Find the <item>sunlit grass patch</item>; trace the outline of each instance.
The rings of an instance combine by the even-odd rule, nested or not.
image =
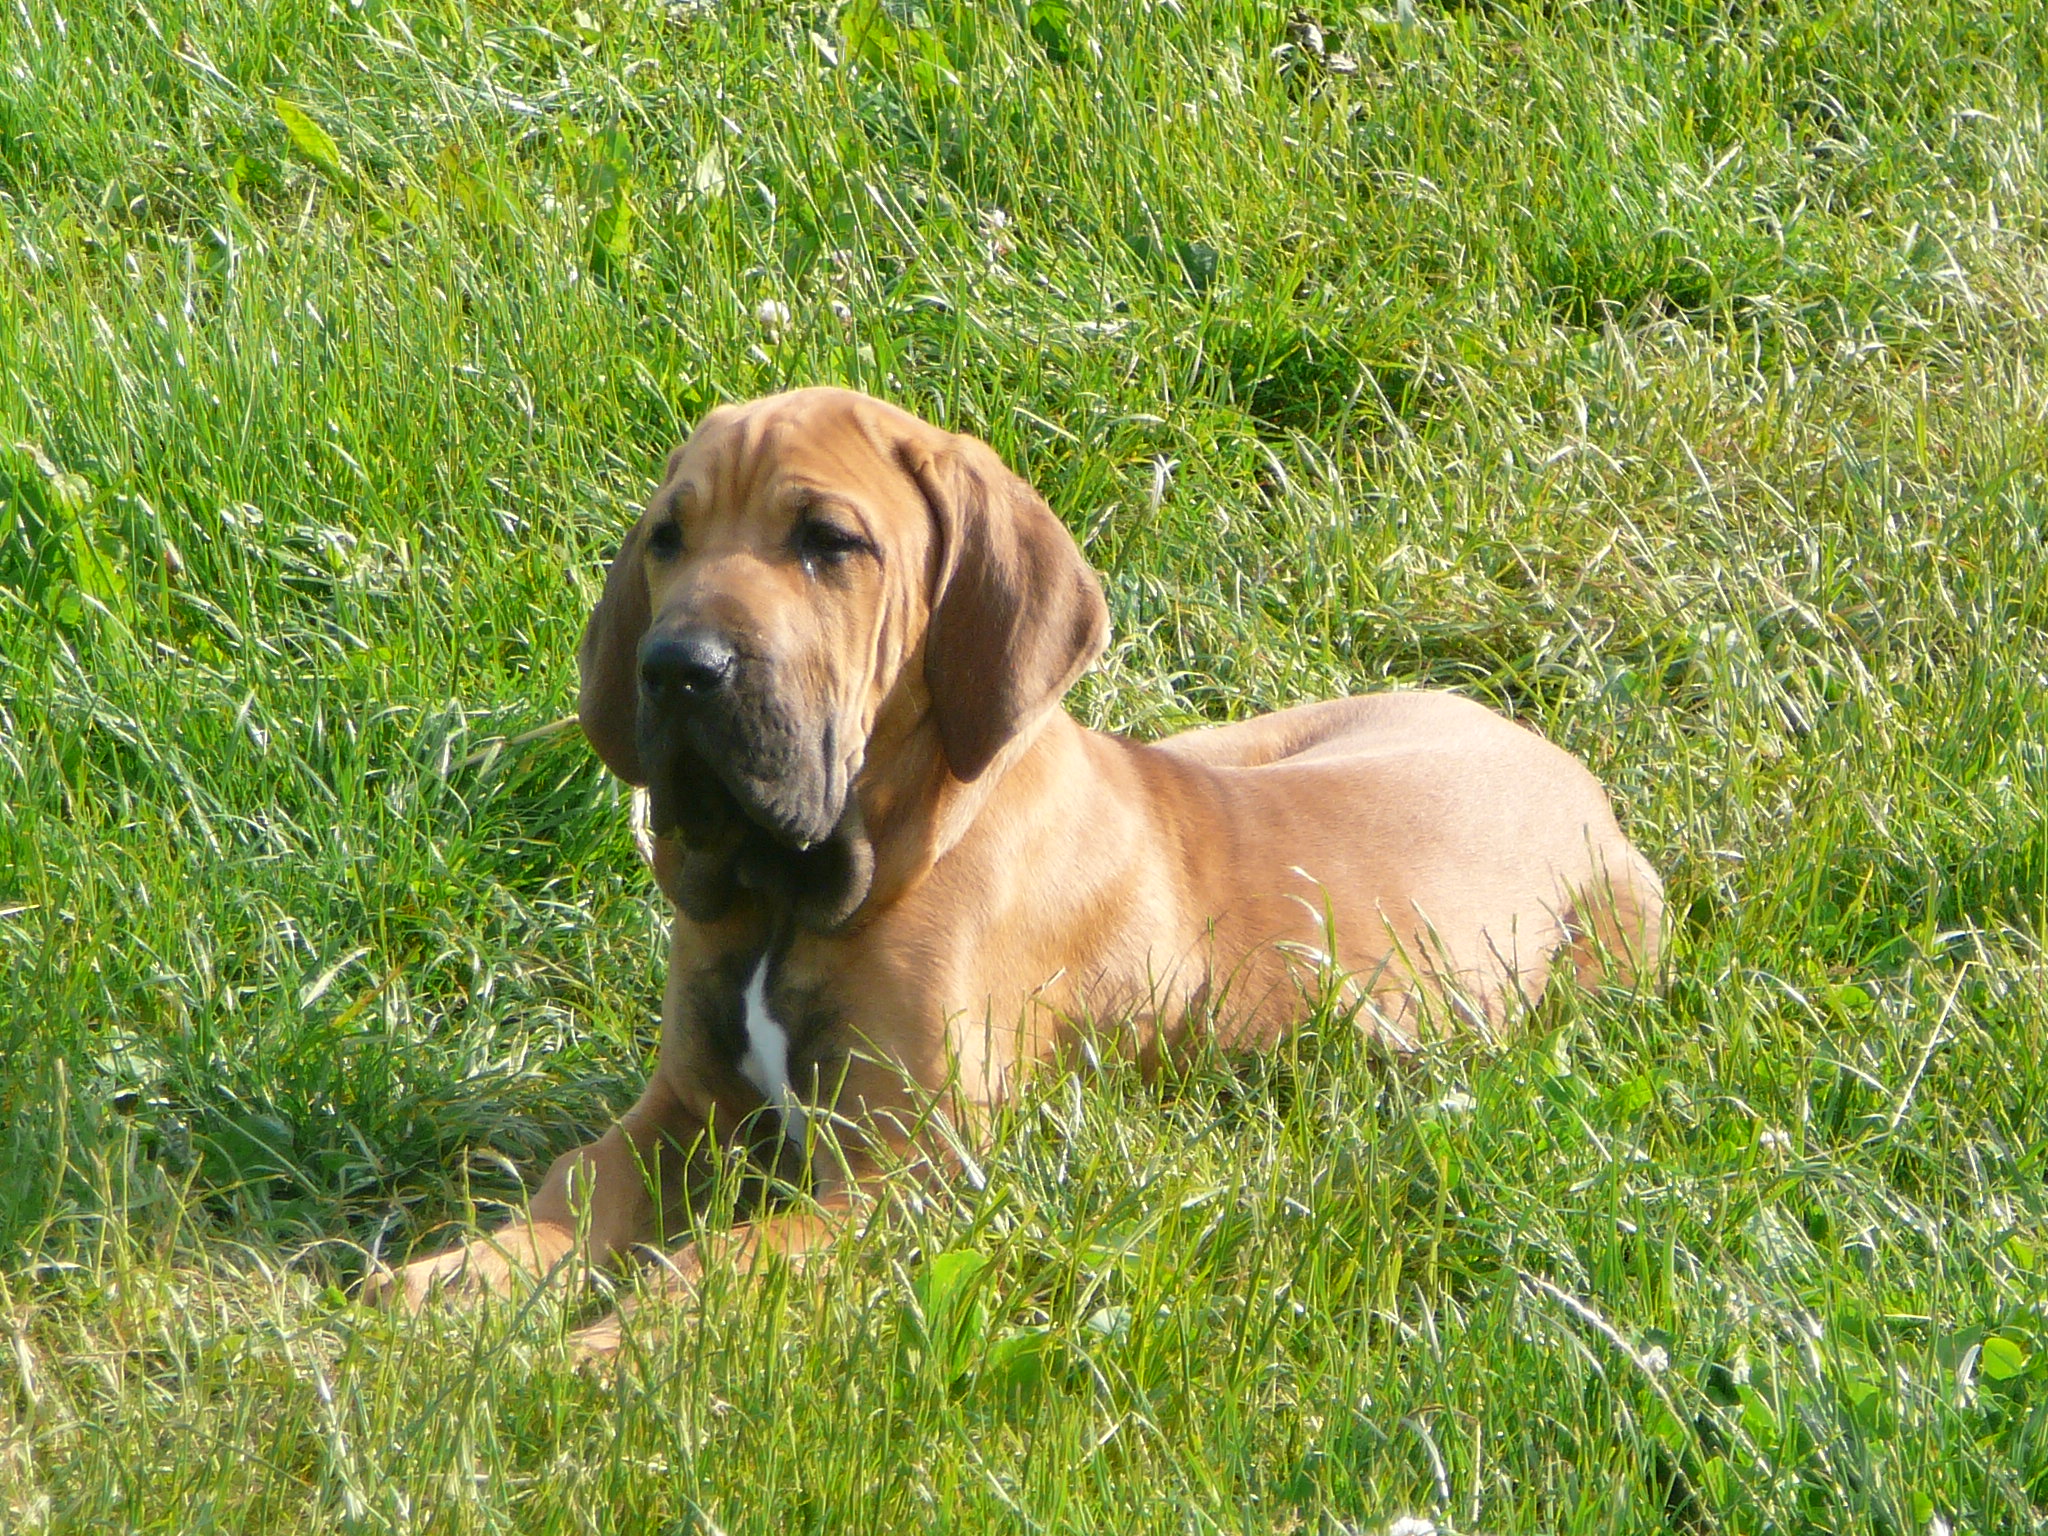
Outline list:
[[[0,1525],[27,1530],[965,1528],[1555,1531],[2031,1529],[2048,1509],[2042,1144],[2048,679],[2048,216],[2039,6],[1479,7],[700,5],[15,7],[0,26]],[[1072,702],[1086,720],[1147,735],[1351,689],[1452,686],[1510,711],[1592,762],[1672,893],[1674,957],[1662,999],[1556,996],[1506,1045],[1390,1064],[1327,1016],[1279,1059],[1041,1085],[1003,1121],[981,1185],[905,1196],[816,1271],[715,1277],[607,1377],[577,1371],[563,1341],[605,1298],[409,1323],[347,1299],[365,1261],[501,1215],[542,1166],[629,1100],[651,1053],[663,915],[633,849],[624,795],[559,721],[600,568],[672,443],[715,401],[818,380],[858,384],[990,441],[1045,492],[1105,575],[1116,639]]]

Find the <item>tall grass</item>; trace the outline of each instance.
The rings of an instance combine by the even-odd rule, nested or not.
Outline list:
[[[2048,15],[2035,0],[1369,6],[1058,0],[971,5],[10,0],[0,27],[0,1521],[17,1530],[1383,1530],[1403,1515],[1461,1531],[2033,1530],[2048,1517],[2048,969]],[[617,787],[559,718],[602,563],[672,444],[712,402],[820,380],[860,385],[991,442],[1045,491],[1106,575],[1117,640],[1073,701],[1090,722],[1147,735],[1345,690],[1453,686],[1517,714],[1593,762],[1670,886],[1677,933],[1664,997],[1559,997],[1506,1048],[1384,1063],[1328,1016],[1278,1060],[1047,1085],[1007,1117],[976,1190],[895,1211],[820,1270],[713,1284],[608,1378],[577,1373],[558,1340],[583,1314],[551,1297],[484,1317],[394,1321],[346,1299],[364,1260],[494,1216],[551,1154],[602,1125],[647,1069],[663,912],[634,856]]]

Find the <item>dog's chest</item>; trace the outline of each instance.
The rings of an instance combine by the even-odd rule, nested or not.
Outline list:
[[[735,1064],[741,1075],[761,1093],[765,1101],[782,1115],[784,1134],[798,1140],[802,1106],[795,1093],[789,1071],[790,1044],[789,1031],[770,1005],[767,985],[772,957],[765,950],[752,970],[742,991],[740,1014],[745,1045]]]
[[[760,1096],[763,1103],[780,1115],[785,1136],[801,1141],[803,1118],[810,1103],[819,1097],[824,1062],[836,1055],[835,1011],[825,1002],[822,990],[794,972],[786,947],[772,944],[715,960],[698,971],[690,989],[692,1021],[708,1050]]]

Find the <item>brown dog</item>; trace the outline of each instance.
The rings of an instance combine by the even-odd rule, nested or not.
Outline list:
[[[1147,746],[1081,729],[1058,704],[1105,642],[1108,616],[1096,577],[1047,505],[985,446],[853,392],[815,388],[714,411],[669,462],[663,484],[616,556],[581,646],[580,722],[606,764],[650,795],[658,880],[676,908],[658,1065],[646,1092],[605,1137],[556,1161],[522,1223],[375,1279],[372,1289],[415,1306],[437,1291],[499,1292],[572,1256],[609,1261],[684,1230],[718,1148],[742,1147],[840,1209],[933,1108],[970,1118],[1086,1028],[1095,1044],[1150,1059],[1200,1029],[1235,1047],[1269,1046],[1332,983],[1394,1042],[1459,1018],[1482,1029],[1541,992],[1560,949],[1585,981],[1633,982],[1657,964],[1661,883],[1619,830],[1602,788],[1577,760],[1474,702],[1412,691],[1320,703]],[[742,1244],[798,1251],[830,1228],[825,1216],[782,1214],[747,1227]],[[829,1121],[832,1156],[812,1156]]]

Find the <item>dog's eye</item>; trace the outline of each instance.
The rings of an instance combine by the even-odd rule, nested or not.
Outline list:
[[[872,547],[868,540],[858,532],[837,523],[815,517],[805,519],[797,528],[795,537],[799,556],[807,563],[834,564],[856,554],[870,552]]]
[[[683,537],[680,527],[671,520],[664,520],[653,528],[648,537],[648,549],[657,559],[668,560],[680,554],[683,546]]]

